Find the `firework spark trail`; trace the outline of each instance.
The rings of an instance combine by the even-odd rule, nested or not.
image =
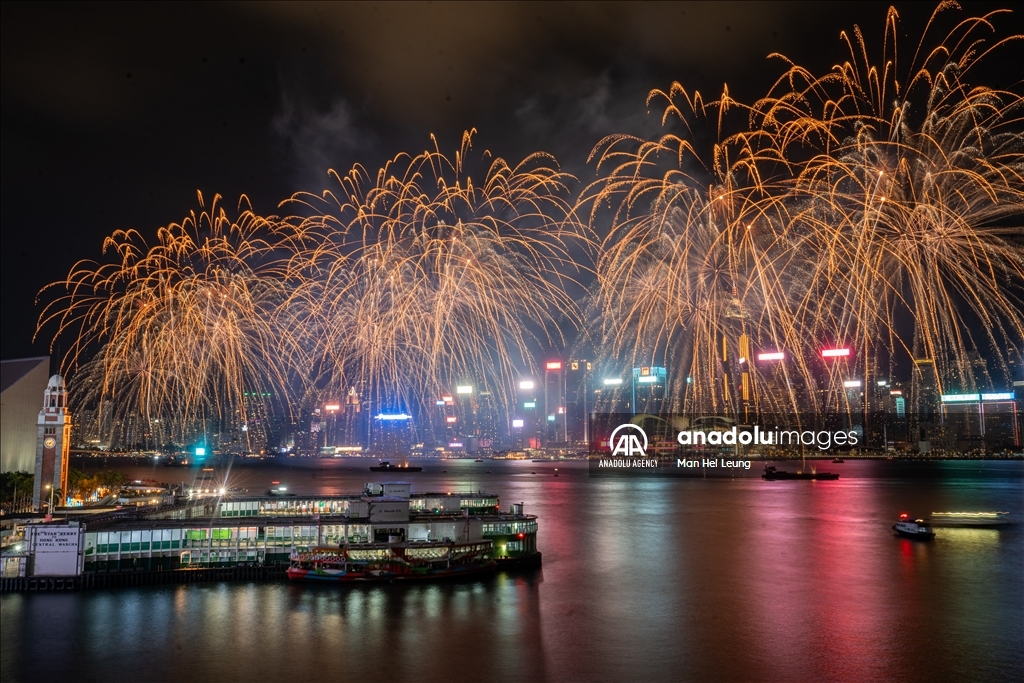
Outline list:
[[[598,260],[594,314],[603,324],[602,342],[616,361],[648,364],[660,358],[694,383],[686,392],[687,405],[698,410],[736,409],[719,363],[721,342],[747,334],[764,348],[784,348],[793,355],[799,380],[814,382],[819,343],[849,344],[857,350],[859,374],[877,376],[879,350],[935,360],[939,375],[969,388],[968,353],[982,343],[994,348],[1000,361],[1018,350],[1024,334],[1021,300],[1024,178],[1019,94],[969,86],[963,78],[982,58],[1020,35],[986,44],[978,33],[992,28],[992,15],[961,21],[934,49],[925,49],[934,16],[905,71],[898,70],[896,12],[888,14],[881,66],[873,66],[859,29],[854,42],[844,33],[851,59],[828,74],[818,77],[793,62],[767,95],[747,108],[727,94],[707,103],[678,84],[650,96],[666,102],[662,121],[682,122],[683,135],[667,134],[653,142],[618,135],[604,139],[590,155],[604,175],[584,190],[580,205],[590,205],[592,226],[605,211],[610,226]],[[730,125],[729,116],[745,114],[745,126]],[[910,332],[899,324],[905,315],[913,321]]]
[[[597,268],[598,284],[594,312],[604,324],[606,350],[619,362],[646,365],[662,358],[681,375],[694,378],[687,398],[690,407],[713,411],[735,409],[729,378],[722,375],[721,339],[736,340],[742,333],[770,337],[774,343],[802,344],[801,331],[794,326],[785,294],[796,269],[775,193],[780,182],[790,177],[777,178],[778,153],[773,140],[760,133],[744,131],[714,143],[703,155],[689,138],[669,134],[652,143],[619,136],[607,139],[591,153],[598,166],[611,166],[607,174],[584,190],[580,204],[590,204],[592,222],[604,208],[612,208],[611,228],[603,245]],[[729,109],[746,117],[747,110],[726,95],[706,105],[698,95],[691,96],[676,83],[668,93],[656,91],[651,96],[667,100],[666,115],[681,119],[688,133],[710,128],[716,141]],[[733,342],[730,356],[738,352]]]
[[[104,250],[119,257],[111,263],[78,262],[65,280],[49,286],[65,290],[42,311],[40,327],[54,321],[60,334],[74,341],[61,366],[66,370],[81,366],[75,378],[84,402],[114,412],[100,417],[101,422],[130,424],[134,442],[188,441],[197,437],[196,422],[215,421],[219,428],[229,422],[248,423],[251,406],[246,395],[272,393],[286,406],[290,397],[288,374],[294,350],[278,333],[280,304],[286,298],[279,265],[272,256],[270,243],[259,236],[267,233],[268,222],[246,210],[233,222],[214,197],[208,208],[199,194],[200,212],[159,230],[156,244],[150,246],[137,231],[117,231],[104,242]]]
[[[360,166],[338,179],[339,188],[320,197],[303,194],[292,199],[313,213],[293,220],[299,233],[316,236],[313,248],[301,254],[309,276],[293,298],[319,325],[317,346],[322,365],[331,369],[330,385],[338,392],[354,386],[372,405],[415,410],[429,405],[459,382],[470,382],[497,395],[497,402],[507,409],[514,401],[514,386],[521,373],[534,370],[538,342],[563,344],[562,324],[579,325],[580,312],[565,287],[580,269],[574,250],[585,252],[591,242],[581,224],[573,218],[568,185],[575,179],[557,170],[548,155],[532,155],[514,167],[495,157],[478,177],[470,173],[471,133],[467,133],[452,160],[435,148],[414,156],[400,155],[379,170],[374,182]]]
[[[833,258],[821,260],[812,275],[811,290],[827,289],[842,297],[841,309],[828,318],[832,335],[851,341],[861,352],[863,374],[873,373],[871,348],[883,337],[890,349],[935,360],[940,383],[945,379],[974,390],[967,353],[981,346],[990,346],[1005,369],[1006,355],[1019,351],[1023,339],[1021,237],[1024,232],[1024,139],[1019,131],[1024,98],[1014,93],[973,86],[963,79],[983,56],[1017,36],[987,46],[979,32],[991,29],[990,16],[962,21],[934,49],[924,50],[924,36],[904,74],[897,69],[897,13],[889,11],[881,64],[894,65],[886,70],[871,64],[859,30],[855,42],[847,40],[851,58],[832,73],[811,81],[800,97],[807,110],[804,116],[831,124],[830,144],[816,151],[795,182],[792,194],[807,198],[831,243]],[[914,322],[911,333],[893,324],[904,311]]]
[[[508,412],[519,373],[535,371],[538,346],[564,346],[569,328],[599,349],[606,367],[664,362],[675,379],[672,409],[737,411],[735,364],[745,335],[758,349],[784,349],[789,357],[782,396],[760,395],[761,409],[796,407],[800,393],[814,404],[834,400],[808,391],[823,370],[819,347],[828,342],[855,348],[853,365],[831,365],[829,371],[876,377],[899,357],[932,358],[939,379],[970,390],[969,354],[980,346],[993,349],[1002,367],[1024,340],[1024,143],[1021,95],[970,84],[979,63],[1023,36],[991,39],[999,12],[964,20],[937,42],[932,37],[941,16],[956,5],[943,3],[907,61],[899,52],[896,11],[888,13],[880,61],[874,63],[860,31],[842,35],[850,57],[822,76],[790,61],[765,96],[747,106],[724,92],[709,101],[675,83],[647,100],[663,103],[663,124],[682,128],[650,141],[624,135],[608,136],[590,154],[600,176],[571,198],[573,179],[542,153],[514,165],[471,150],[472,132],[450,158],[437,149],[396,156],[374,174],[357,164],[323,195],[297,194],[283,205],[293,216],[261,218],[246,210],[233,222],[216,206],[161,230],[152,248],[134,231],[114,233],[103,247],[116,263],[77,263],[39,319],[73,340],[64,366],[84,365],[83,387],[149,423],[173,415],[176,435],[197,419],[246,414],[246,392],[269,390],[290,407],[312,395],[355,388],[372,407],[420,410],[459,382],[493,392]],[[570,293],[585,286],[593,257],[591,297],[580,305]]]

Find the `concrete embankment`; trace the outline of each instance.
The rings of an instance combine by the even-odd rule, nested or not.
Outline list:
[[[59,577],[10,577],[0,578],[0,593],[15,592],[57,592],[99,588],[110,588],[170,584],[186,584],[208,582],[249,581],[283,581],[286,577],[287,564],[275,564],[166,570],[109,572],[88,572],[79,576]],[[541,565],[541,552],[526,556],[499,560],[498,571],[520,571],[538,569]]]

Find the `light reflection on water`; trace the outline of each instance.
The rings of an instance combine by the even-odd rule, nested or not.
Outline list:
[[[1017,680],[1024,674],[1024,494],[1024,463],[927,463],[916,466],[846,462],[838,482],[764,482],[754,476],[725,480],[590,480],[580,465],[561,464],[558,479],[543,464],[454,462],[430,466],[413,480],[415,490],[486,488],[540,516],[541,571],[461,583],[335,587],[268,583],[167,586],[64,594],[3,595],[0,629],[0,663],[3,681],[106,677],[113,672],[131,672],[131,680],[231,680],[600,681]],[[940,529],[928,544],[894,538],[890,526],[900,510],[924,514],[933,509],[1008,509],[1016,523],[997,529]],[[271,479],[294,480],[298,489],[351,493],[372,477],[344,463],[315,461],[292,467],[234,468],[232,477],[254,488]]]

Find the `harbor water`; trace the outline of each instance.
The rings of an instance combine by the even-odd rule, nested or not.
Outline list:
[[[852,461],[818,466],[842,474],[838,481],[762,481],[759,466],[728,478],[590,478],[586,463],[419,461],[425,471],[401,476],[418,492],[484,490],[500,494],[503,507],[522,500],[526,513],[538,515],[543,569],[467,581],[420,585],[292,585],[282,582],[176,585],[0,596],[0,677],[4,681],[95,680],[429,681],[1018,681],[1024,673],[1024,461]],[[364,482],[398,478],[369,473],[367,458],[245,464],[216,470],[230,486],[261,495],[276,480],[296,493],[346,494],[360,491]],[[937,528],[934,541],[897,539],[890,528],[901,511],[917,515],[960,510],[1006,510],[1012,523],[999,528]],[[113,459],[105,466],[159,481],[191,483],[197,469],[138,466],[120,468]],[[105,465],[91,459],[73,465],[91,472]]]

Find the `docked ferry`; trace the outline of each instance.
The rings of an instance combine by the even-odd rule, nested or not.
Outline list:
[[[318,547],[305,552],[293,552],[287,574],[290,580],[339,582],[356,581],[385,581],[438,579],[487,573],[496,569],[497,563],[493,556],[493,541],[484,539],[474,542],[456,542],[452,541],[360,544],[356,546],[334,548]]]
[[[91,521],[84,535],[84,569],[85,573],[265,565],[292,565],[291,579],[321,581],[328,575],[345,574],[336,581],[390,579],[401,576],[432,578],[488,572],[493,569],[529,569],[541,566],[541,555],[537,547],[538,517],[524,513],[522,502],[503,505],[497,495],[481,490],[414,492],[409,482],[366,483],[362,490],[343,495],[282,494],[188,499],[175,508],[157,511],[141,519],[121,517]]]
[[[928,524],[922,519],[911,520],[907,513],[902,513],[896,523],[892,528],[901,537],[923,540],[933,539],[935,535]]]
[[[523,503],[515,503],[502,511],[498,497],[486,494],[454,496],[448,493],[413,494],[407,482],[367,483],[361,497],[347,501],[343,514],[331,514],[328,507],[312,506],[325,512],[319,515],[315,542],[292,549],[287,576],[294,581],[395,581],[438,579],[488,573],[500,567],[536,567],[541,558],[536,548],[536,516],[523,514]]]

